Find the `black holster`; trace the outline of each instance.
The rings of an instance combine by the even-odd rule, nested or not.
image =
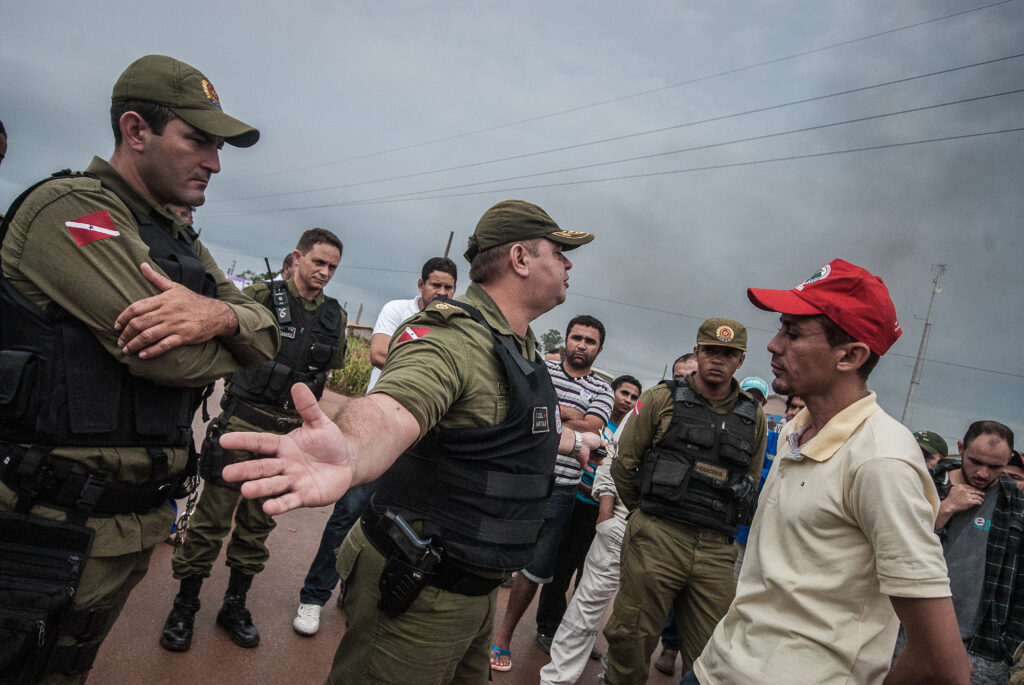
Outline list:
[[[361,519],[364,532],[372,545],[388,559],[379,579],[380,600],[377,606],[389,617],[394,618],[405,612],[436,573],[443,554],[431,541],[420,538],[400,515],[387,510],[383,515],[365,514]]]
[[[219,443],[220,436],[224,434],[227,423],[226,419],[222,417],[217,417],[208,424],[206,434],[201,449],[199,460],[199,474],[205,480],[221,486],[240,489],[241,483],[233,483],[223,480],[222,473],[224,467],[233,462]]]
[[[19,685],[35,683],[46,673],[77,674],[90,669],[98,651],[110,607],[73,608],[74,598],[92,543],[94,531],[88,527],[17,512],[0,512],[0,682]],[[58,635],[75,637],[74,645],[56,647]]]

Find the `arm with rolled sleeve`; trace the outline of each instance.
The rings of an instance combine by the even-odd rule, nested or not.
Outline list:
[[[163,272],[149,260],[149,248],[140,237],[132,215],[120,202],[113,202],[96,184],[90,191],[88,182],[77,182],[72,193],[68,184],[50,183],[36,191],[17,214],[3,243],[3,273],[14,287],[43,309],[55,302],[89,327],[109,354],[128,366],[130,373],[162,385],[198,387],[224,376],[241,363],[252,365],[274,358],[279,344],[278,330],[270,312],[241,293],[224,277],[205,248],[197,246],[202,261],[217,280],[218,298],[227,304],[239,320],[236,334],[174,349],[148,360],[123,353],[118,345],[119,334],[113,323],[128,305],[161,292],[142,275],[139,265],[145,261],[163,276]],[[108,212],[119,234],[78,246],[65,223],[102,210]]]
[[[238,321],[238,332],[232,336],[219,338],[219,342],[230,352],[235,359],[237,365],[248,367],[257,365],[274,358],[280,345],[280,335],[277,325],[267,307],[255,301],[237,288],[223,273],[207,249],[197,239],[195,247],[205,268],[215,279],[217,286],[216,298],[229,306],[233,311]]]

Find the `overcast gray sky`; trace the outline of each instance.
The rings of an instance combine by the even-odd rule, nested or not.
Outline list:
[[[568,301],[534,323],[538,334],[580,313],[593,313],[607,324],[608,338],[597,365],[654,384],[674,357],[692,347],[698,323],[709,315],[737,318],[751,329],[750,351],[740,374],[771,378],[766,347],[778,318],[748,304],[746,286],[790,288],[836,256],[880,274],[890,288],[905,333],[874,372],[870,385],[891,415],[902,414],[938,264],[948,264],[933,311],[928,358],[907,424],[955,438],[976,418],[994,418],[1022,431],[1024,246],[1024,93],[1024,28],[1023,2],[784,0],[772,2],[319,2],[4,2],[0,39],[0,117],[9,131],[9,152],[0,171],[0,204],[6,206],[25,186],[60,167],[85,168],[93,154],[108,158],[113,146],[107,113],[111,86],[125,66],[144,53],[168,54],[198,67],[214,83],[226,111],[261,128],[261,142],[249,150],[226,148],[196,223],[223,268],[261,270],[264,254],[277,264],[303,229],[320,224],[337,232],[346,245],[341,267],[327,290],[371,325],[384,301],[412,296],[420,264],[443,251],[450,230],[455,232],[452,252],[463,276],[468,269],[460,254],[480,214],[494,202],[513,197],[536,202],[566,228],[592,231],[598,240],[574,252]]]

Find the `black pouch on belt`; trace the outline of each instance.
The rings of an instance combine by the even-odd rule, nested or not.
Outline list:
[[[98,636],[106,617],[106,611],[73,610],[74,597],[95,534],[91,528],[32,515],[12,512],[0,512],[0,683],[35,683],[44,673],[53,671],[71,674],[88,670],[99,646]],[[73,647],[54,650],[58,634],[73,634],[77,641]]]

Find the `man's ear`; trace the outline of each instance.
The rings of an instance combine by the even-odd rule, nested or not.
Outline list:
[[[841,344],[835,348],[840,354],[837,359],[836,366],[837,370],[842,371],[855,371],[861,367],[868,359],[871,353],[870,349],[865,343],[857,342]]]
[[[530,272],[530,267],[527,259],[532,256],[524,245],[520,243],[515,243],[510,249],[508,257],[511,263],[514,272],[521,277],[528,277]]]
[[[141,152],[144,150],[148,136],[151,135],[151,129],[144,119],[137,112],[129,110],[122,115],[119,120],[119,126],[122,138],[122,144],[127,146],[134,151]]]

